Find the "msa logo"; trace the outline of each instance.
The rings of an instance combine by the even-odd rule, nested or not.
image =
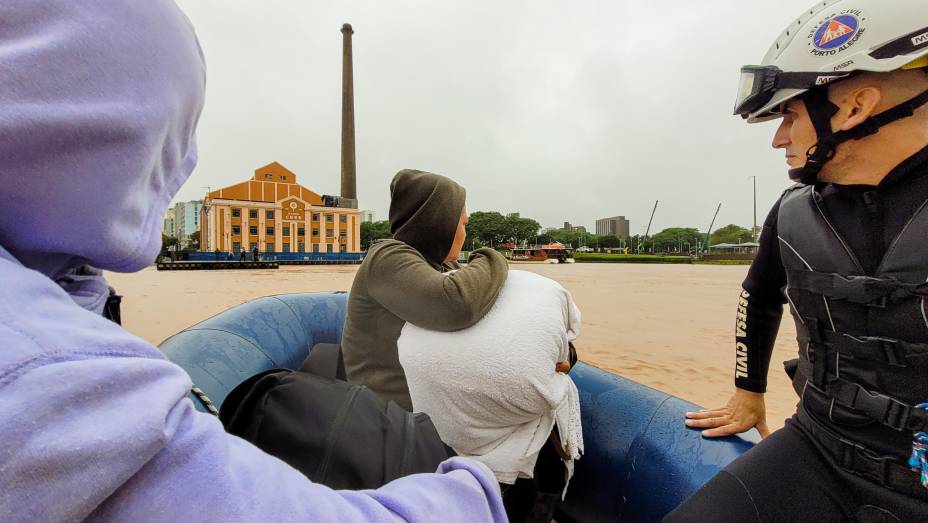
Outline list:
[[[924,33],[922,34],[917,36],[911,39],[914,46],[920,46],[925,45],[928,41],[928,33]]]
[[[816,78],[815,86],[820,86],[825,85],[841,78],[844,76],[820,76]]]

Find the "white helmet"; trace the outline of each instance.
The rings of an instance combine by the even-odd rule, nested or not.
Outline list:
[[[759,66],[743,67],[735,112],[752,123],[765,121],[778,116],[781,103],[806,93],[811,89],[845,78],[858,71],[887,72],[895,70],[928,67],[928,2],[924,0],[825,0],[815,4],[790,25],[774,43]]]

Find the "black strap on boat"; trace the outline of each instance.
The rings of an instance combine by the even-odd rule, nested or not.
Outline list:
[[[825,392],[842,404],[863,413],[874,420],[898,431],[919,432],[928,430],[928,411],[911,406],[887,395],[869,391],[858,384],[841,379],[835,379],[830,382]]]
[[[844,276],[839,274],[818,272],[805,270],[788,270],[789,287],[840,300],[866,305],[885,306],[887,301],[896,302],[906,298],[913,297],[928,298],[928,283],[915,284],[901,282],[891,278],[880,278],[865,276]]]
[[[841,467],[854,473],[876,482],[889,489],[923,500],[928,498],[928,490],[921,486],[918,473],[913,471],[909,467],[890,456],[880,456],[861,445],[838,436],[822,426],[800,407],[796,415],[800,423],[826,450]]]

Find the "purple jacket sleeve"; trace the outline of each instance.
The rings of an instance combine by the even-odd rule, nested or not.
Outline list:
[[[0,374],[0,412],[9,413],[0,419],[0,519],[12,521],[58,521],[87,519],[105,521],[433,521],[439,513],[443,522],[507,521],[494,476],[481,464],[458,457],[442,464],[437,474],[421,474],[400,479],[375,491],[336,491],[310,482],[296,470],[238,438],[226,434],[217,418],[197,412],[186,396],[190,383],[186,374],[170,362],[112,350],[89,353],[45,354]]]

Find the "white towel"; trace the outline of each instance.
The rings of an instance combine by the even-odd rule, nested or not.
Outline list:
[[[471,328],[451,333],[426,330],[407,323],[397,343],[400,361],[405,371],[414,410],[430,416],[443,440],[459,454],[480,461],[489,467],[501,483],[512,484],[518,478],[531,478],[538,455],[556,423],[565,453],[569,480],[573,472],[573,462],[584,452],[578,391],[570,376],[555,371],[556,362],[569,360],[568,342],[576,338],[580,329],[580,312],[567,291],[555,281],[526,271],[510,271],[497,301],[485,317]]]

